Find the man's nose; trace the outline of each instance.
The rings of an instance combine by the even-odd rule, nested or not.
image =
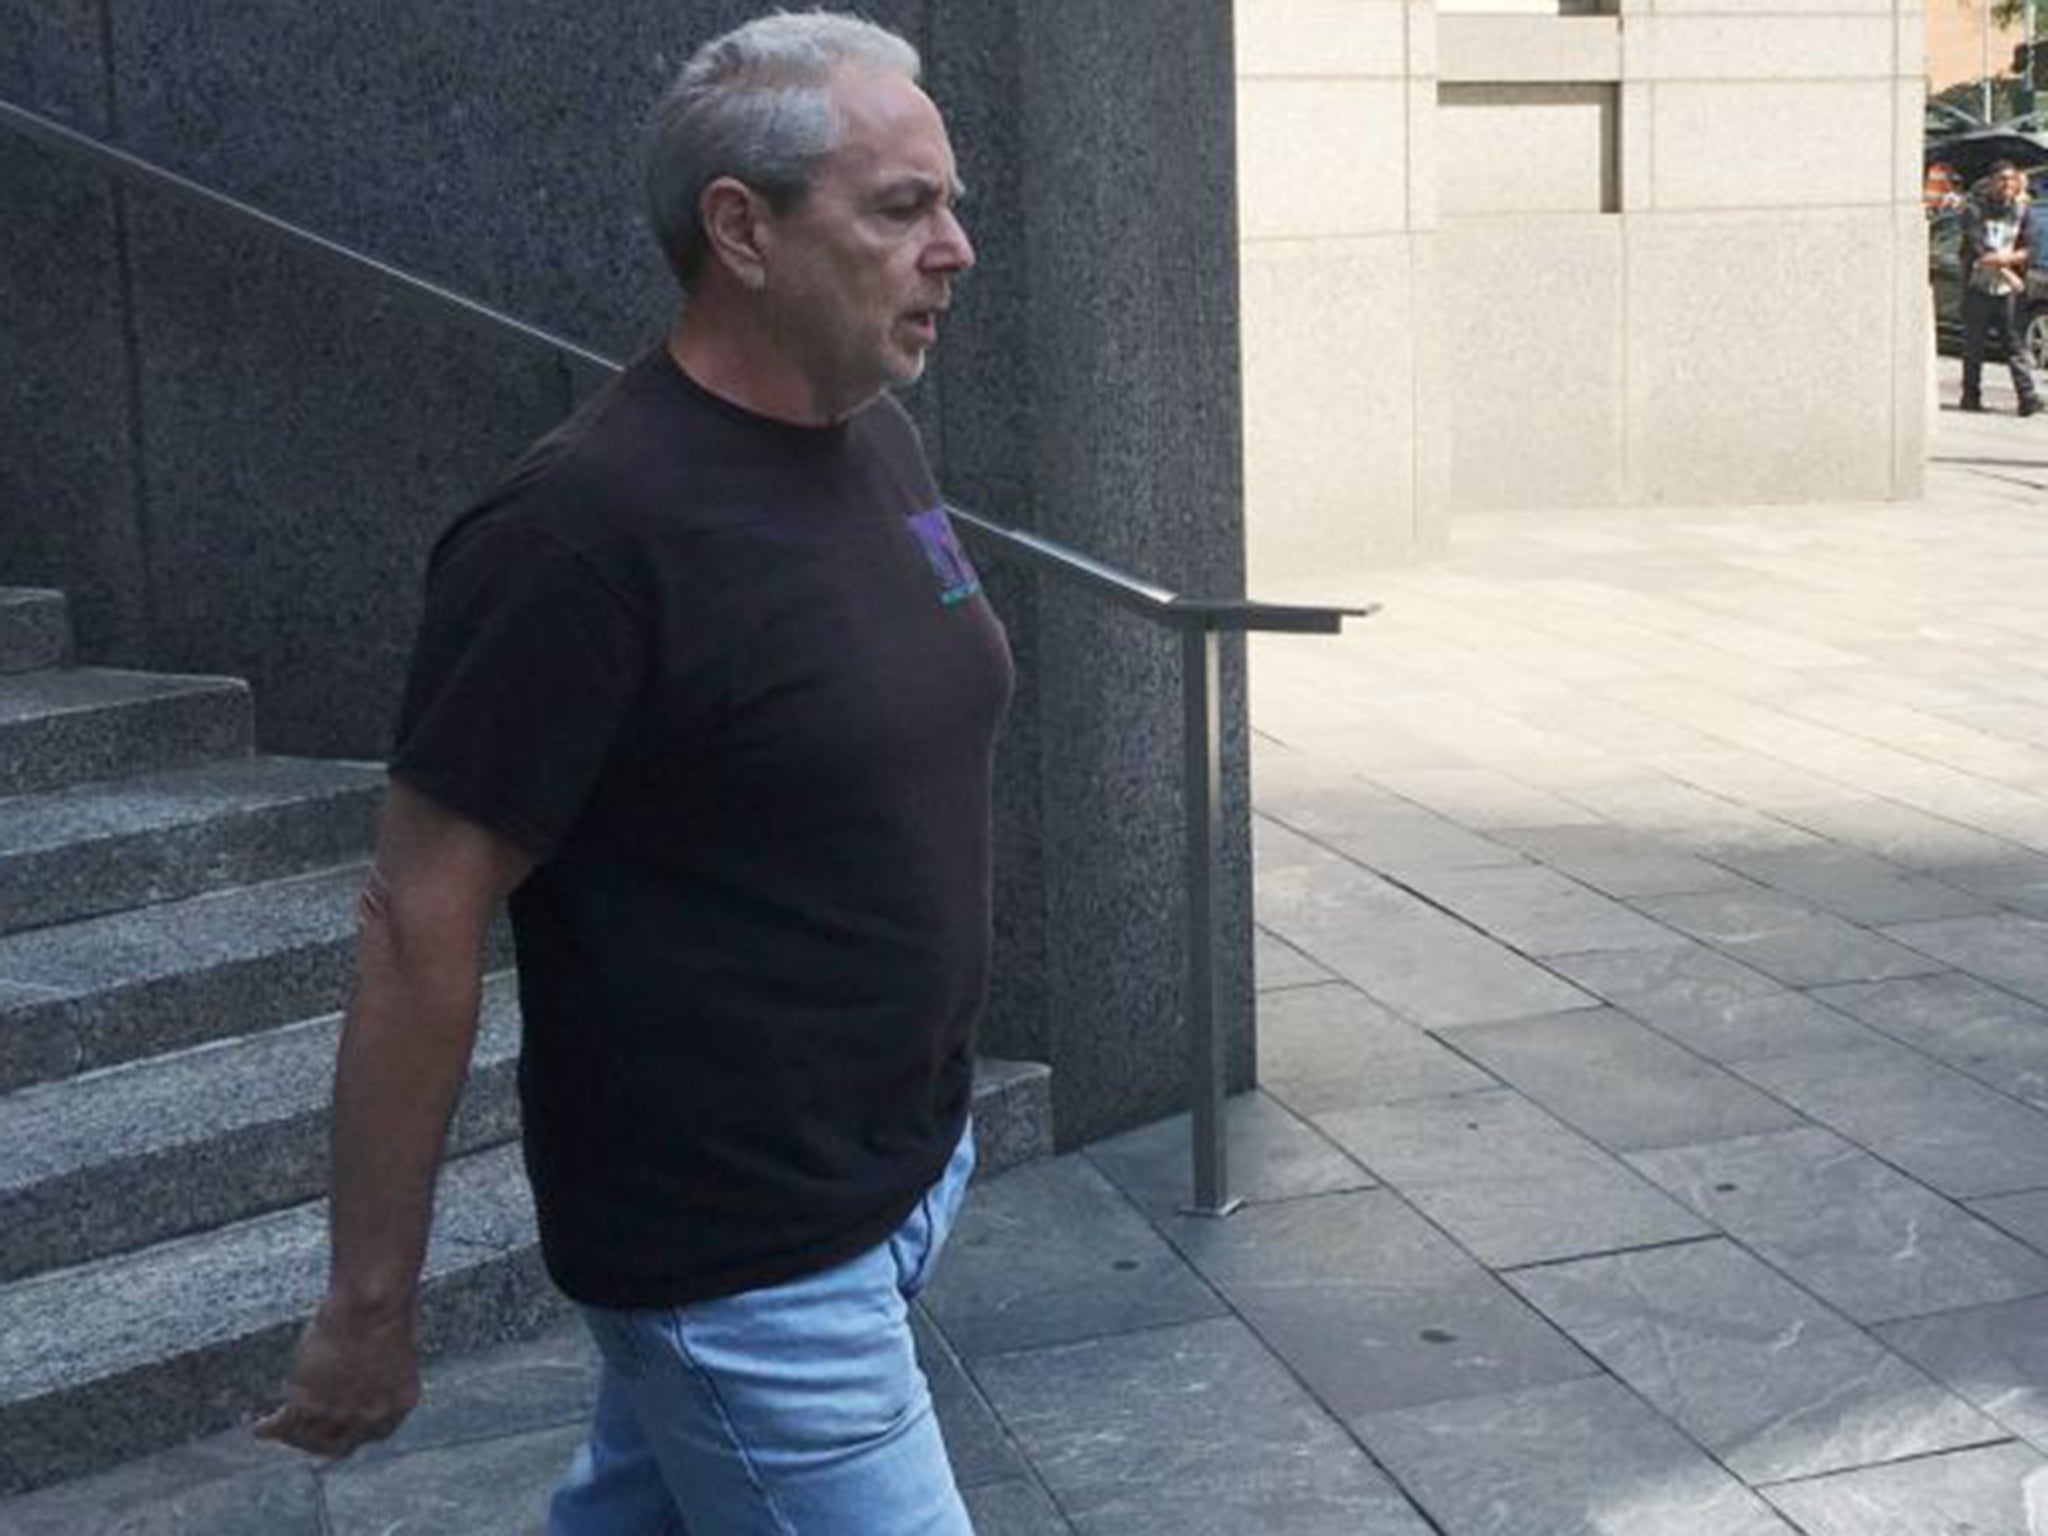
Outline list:
[[[974,267],[976,260],[974,249],[963,224],[954,210],[948,207],[940,209],[940,223],[933,244],[927,253],[926,264],[930,267],[949,272],[963,272]]]

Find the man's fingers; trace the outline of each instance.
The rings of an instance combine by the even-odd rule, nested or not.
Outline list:
[[[347,1455],[364,1444],[388,1437],[398,1422],[352,1422],[309,1412],[295,1405],[287,1404],[251,1424],[251,1433],[257,1439],[274,1442],[317,1456],[336,1458]]]

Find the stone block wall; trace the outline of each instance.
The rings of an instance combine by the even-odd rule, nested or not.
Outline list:
[[[1520,0],[1239,0],[1249,558],[1254,583],[1430,554],[1460,511],[1912,497],[1920,493],[1929,341],[1924,232],[1918,207],[1922,15],[1916,0],[1816,0],[1792,14],[1769,0],[1620,0],[1618,9]]]

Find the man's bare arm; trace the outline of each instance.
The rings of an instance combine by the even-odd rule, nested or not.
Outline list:
[[[506,839],[394,781],[380,822],[373,868],[361,899],[354,985],[343,1028],[336,1072],[331,1169],[330,1273],[327,1297],[300,1339],[283,1405],[254,1426],[256,1435],[335,1457],[392,1432],[418,1400],[415,1312],[437,1173],[448,1123],[467,1071],[475,1040],[485,933],[498,903],[531,871],[532,860]]]

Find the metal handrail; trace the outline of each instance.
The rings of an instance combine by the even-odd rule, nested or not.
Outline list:
[[[1191,1111],[1194,1213],[1222,1217],[1239,1204],[1229,1196],[1224,1101],[1226,1062],[1216,1015],[1215,891],[1221,835],[1220,637],[1229,632],[1339,633],[1346,618],[1370,615],[1377,607],[1301,606],[1183,595],[1131,575],[1041,535],[999,524],[959,507],[948,507],[949,516],[976,538],[1181,635],[1183,696],[1183,812],[1186,825],[1188,1091]],[[493,331],[518,335],[608,374],[622,371],[621,364],[568,339],[242,202],[78,130],[0,99],[0,127],[120,178],[255,227],[381,281],[399,293]]]
[[[86,133],[0,98],[0,126],[39,144],[128,181],[276,235],[297,246],[379,280],[439,311],[452,312],[489,330],[512,333],[597,368],[618,371],[621,365],[575,342],[428,279],[389,264],[190,179]]]
[[[1228,632],[1261,631],[1339,634],[1346,618],[1367,616],[1378,608],[1283,605],[1250,600],[1189,597],[1134,577],[1040,535],[1003,526],[964,509],[949,507],[949,514],[971,534],[1161,626],[1180,633],[1183,710],[1182,790],[1185,840],[1187,993],[1187,1087],[1191,1119],[1192,1191],[1190,1214],[1224,1216],[1240,1203],[1229,1195],[1225,1098],[1227,1067],[1225,1045],[1216,1015],[1215,893],[1221,844],[1221,636]]]

